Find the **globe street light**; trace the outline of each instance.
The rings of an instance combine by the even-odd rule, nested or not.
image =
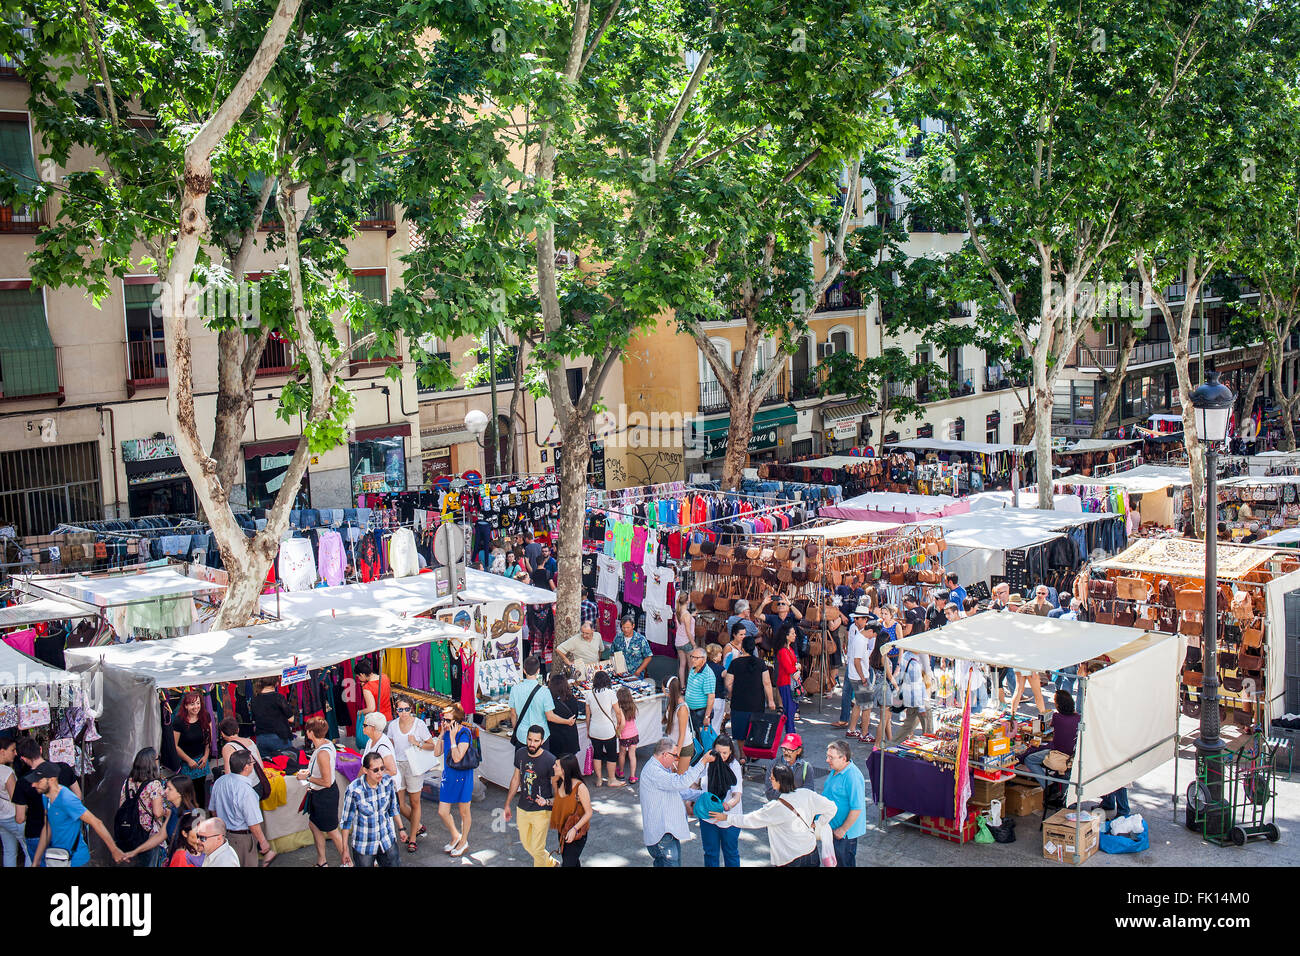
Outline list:
[[[1205,449],[1206,491],[1204,532],[1206,552],[1205,557],[1203,647],[1204,675],[1200,696],[1199,738],[1196,743],[1198,775],[1207,785],[1207,810],[1214,808],[1213,816],[1207,816],[1207,832],[1221,833],[1227,829],[1223,815],[1223,767],[1220,755],[1225,747],[1221,734],[1217,656],[1217,446],[1227,438],[1229,420],[1235,401],[1234,393],[1221,383],[1217,372],[1209,371],[1201,385],[1194,390],[1190,398],[1194,411],[1197,434]]]
[[[483,411],[472,409],[465,415],[464,422],[465,428],[472,434],[475,440],[484,450],[484,474],[488,471],[486,456],[486,451],[483,440],[488,424],[488,417]]]

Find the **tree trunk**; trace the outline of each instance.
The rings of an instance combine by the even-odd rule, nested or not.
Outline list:
[[[1288,362],[1284,361],[1282,351],[1282,343],[1275,339],[1269,345],[1273,374],[1273,382],[1278,404],[1281,410],[1283,433],[1281,451],[1294,451],[1296,446],[1296,438],[1292,414],[1296,401],[1296,387],[1293,373],[1289,384],[1286,375]]]
[[[1114,371],[1106,376],[1106,391],[1102,406],[1097,413],[1091,433],[1091,438],[1098,439],[1102,437],[1122,397],[1124,383],[1136,341],[1136,334],[1132,324],[1125,322],[1122,327],[1118,353],[1119,359]]]
[[[756,399],[742,399],[732,404],[728,433],[728,444],[724,458],[721,485],[723,490],[736,491],[740,489],[744,471],[749,459],[748,446],[753,430]],[[742,390],[738,383],[736,391],[745,394],[753,390]]]
[[[555,609],[555,635],[557,643],[577,634],[580,628],[582,530],[584,525],[587,491],[587,472],[591,458],[591,448],[587,436],[587,424],[580,416],[570,415],[560,422],[563,453],[559,470],[560,492],[559,539],[556,543],[558,573],[556,578],[557,598]]]
[[[1035,359],[1033,371],[1033,411],[1035,458],[1038,493],[1038,508],[1045,510],[1054,510],[1054,475],[1053,470],[1051,428],[1054,397],[1053,388],[1053,377],[1049,375],[1046,361],[1037,354],[1045,350],[1045,346],[1040,344],[1035,350]]]
[[[1267,364],[1262,360],[1258,363],[1248,386],[1243,395],[1239,423],[1247,417],[1253,416],[1254,405],[1267,370]]]
[[[1185,336],[1176,336],[1173,345],[1176,372],[1180,392],[1184,430],[1184,443],[1188,452],[1192,486],[1192,495],[1196,529],[1201,537],[1206,536],[1205,477],[1204,453],[1199,440],[1191,397],[1193,389],[1190,374],[1190,353]],[[1191,295],[1189,290],[1187,301],[1191,302]]]

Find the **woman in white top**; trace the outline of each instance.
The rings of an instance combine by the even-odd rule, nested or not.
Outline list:
[[[674,740],[678,749],[677,774],[684,774],[690,767],[695,750],[689,714],[689,709],[684,700],[681,682],[675,677],[668,679],[665,689],[666,697],[666,708],[663,720],[665,736]]]
[[[683,592],[678,595],[676,603],[676,633],[675,644],[679,662],[678,679],[684,686],[689,663],[689,655],[695,644],[695,635],[696,621],[689,608],[690,601],[688,593]]]
[[[17,747],[16,740],[8,739],[0,743],[0,844],[3,850],[3,867],[8,868],[16,868],[18,848],[22,847],[27,866],[31,866],[26,854],[25,831],[24,824],[26,807],[23,807],[24,819],[19,821],[16,807],[12,800],[17,778],[11,766],[16,758]]]
[[[699,786],[720,799],[727,819],[734,821],[742,817],[743,773],[732,738],[724,734],[715,740],[711,753],[713,757]],[[700,825],[705,867],[739,867],[739,831],[734,828],[723,828],[714,823],[702,820]]]
[[[394,704],[395,721],[387,727],[394,748],[399,776],[397,780],[401,815],[409,820],[407,850],[412,853],[416,851],[418,837],[427,835],[427,829],[421,824],[421,810],[424,775],[415,773],[407,757],[409,749],[434,751],[437,746],[425,722],[415,717],[413,701],[405,697],[398,697]]]
[[[627,785],[615,777],[619,731],[623,724],[624,718],[609,676],[605,671],[597,671],[592,678],[592,689],[584,694],[588,737],[593,750],[593,760],[597,787],[603,786],[602,777],[602,765],[610,787],[617,788]]]
[[[347,858],[342,832],[339,828],[340,793],[336,777],[337,753],[334,745],[328,738],[328,724],[323,717],[314,717],[306,722],[304,729],[313,754],[308,769],[299,771],[296,777],[306,782],[308,792],[304,807],[317,852],[317,867],[327,867],[326,836],[330,837],[342,861]]]
[[[393,777],[395,786],[401,790],[401,781],[396,761],[396,754],[391,740],[384,732],[388,725],[388,720],[382,713],[372,712],[365,715],[363,729],[368,741],[364,748],[362,755],[363,765],[365,756],[373,752],[378,752],[383,759],[385,775]]]
[[[737,827],[747,829],[767,829],[770,849],[770,859],[773,866],[819,866],[816,820],[821,817],[826,824],[838,813],[835,803],[811,789],[797,789],[792,772],[788,766],[778,763],[772,768],[770,785],[778,792],[778,797],[758,810],[732,819],[726,813],[716,812],[710,815],[711,822],[720,827]]]

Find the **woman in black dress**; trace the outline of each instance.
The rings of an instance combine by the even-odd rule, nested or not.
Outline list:
[[[212,735],[211,718],[203,704],[200,694],[191,690],[184,695],[171,725],[175,745],[182,762],[181,772],[193,782],[196,800],[200,806],[206,806],[208,791],[209,761],[212,755]]]
[[[554,709],[546,714],[550,735],[546,745],[555,758],[577,753],[579,740],[577,725],[583,711],[583,704],[574,696],[567,677],[555,671],[551,676],[548,687],[554,702]]]

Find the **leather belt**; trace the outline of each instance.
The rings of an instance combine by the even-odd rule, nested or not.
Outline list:
[[[234,834],[247,835],[251,833],[251,829],[231,829],[227,831],[230,834]]]

